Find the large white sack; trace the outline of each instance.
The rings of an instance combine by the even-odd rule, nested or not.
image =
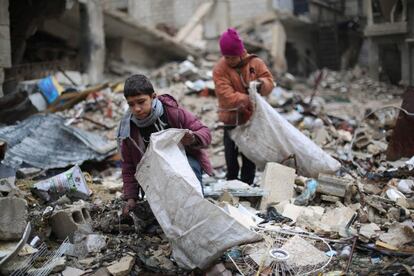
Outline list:
[[[319,173],[333,173],[340,168],[340,163],[325,152],[311,140],[297,129],[285,119],[257,93],[256,82],[251,82],[249,90],[249,95],[254,107],[254,112],[250,120],[245,124],[237,127],[230,131],[230,135],[242,153],[248,158],[255,163],[258,168],[263,169],[267,162],[280,162],[287,158],[290,154],[295,154],[297,162],[297,170],[300,175],[312,177],[317,177]]]
[[[171,244],[173,256],[181,268],[194,269],[195,267],[204,268],[223,254],[225,250],[239,244],[255,241],[261,238],[257,234],[241,224],[229,215],[221,208],[203,198],[199,182],[190,166],[180,141],[186,130],[178,129],[169,129],[151,135],[150,144],[139,165],[135,177],[145,191],[147,199],[154,214]]]

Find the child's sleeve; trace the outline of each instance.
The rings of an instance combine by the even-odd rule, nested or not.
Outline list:
[[[261,86],[260,94],[263,96],[268,96],[272,91],[274,87],[274,80],[272,75],[270,71],[266,65],[262,60],[258,59],[253,59],[258,63],[257,66],[257,73],[258,79],[260,79],[263,83],[262,88]]]
[[[122,158],[121,165],[122,169],[123,189],[123,195],[125,200],[131,199],[138,199],[139,191],[139,186],[137,181],[135,178],[136,167],[133,162],[130,154],[129,145],[128,141],[123,141],[121,145],[121,150]]]

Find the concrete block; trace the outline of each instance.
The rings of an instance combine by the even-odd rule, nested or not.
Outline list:
[[[277,163],[269,162],[271,163],[267,163],[264,171],[261,186],[265,191],[266,195],[262,199],[260,209],[265,209],[270,204],[282,202],[284,200],[288,200],[294,196],[294,186],[296,174],[294,169]]]
[[[318,182],[319,184],[317,188],[317,192],[322,194],[340,197],[345,197],[346,194],[353,182],[353,180],[351,179],[342,178],[330,175],[320,174],[319,174],[318,178]]]
[[[16,240],[20,240],[27,224],[28,213],[27,206],[27,202],[23,199],[15,197],[8,197],[4,198],[0,198],[0,240],[9,241]]]
[[[89,223],[91,219],[87,205],[84,202],[79,204],[73,205],[68,208],[56,211],[50,218],[50,226],[52,227],[52,231],[58,239],[64,239],[69,236],[72,236],[74,232],[78,230],[82,226]]]

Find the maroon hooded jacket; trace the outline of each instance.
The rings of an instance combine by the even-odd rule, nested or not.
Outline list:
[[[122,167],[123,189],[124,199],[137,199],[139,192],[139,184],[135,178],[136,168],[142,157],[145,151],[145,145],[137,126],[131,122],[130,118],[131,114],[129,112],[121,121],[118,132],[118,140],[121,151],[122,159]],[[168,122],[171,128],[190,129],[196,137],[197,143],[193,146],[185,146],[185,152],[198,160],[204,172],[211,175],[212,169],[207,153],[204,149],[211,143],[211,137],[210,130],[204,125],[191,113],[180,107],[175,99],[169,95],[161,95],[157,97],[162,103],[167,116]]]

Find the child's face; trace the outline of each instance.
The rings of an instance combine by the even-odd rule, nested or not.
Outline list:
[[[228,66],[233,67],[234,67],[238,66],[241,62],[242,60],[240,56],[224,56],[226,62]]]
[[[144,119],[150,115],[152,107],[152,101],[156,96],[155,92],[151,95],[147,95],[143,94],[135,96],[130,96],[126,98],[128,104],[132,113],[136,118],[140,119]]]

